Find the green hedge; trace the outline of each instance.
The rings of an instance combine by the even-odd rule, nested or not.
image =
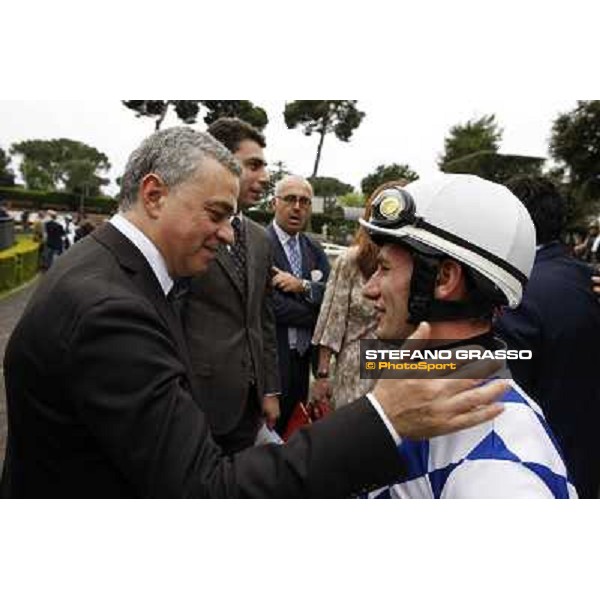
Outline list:
[[[34,210],[47,209],[51,208],[59,210],[64,210],[72,212],[78,212],[80,207],[81,201],[80,195],[66,192],[29,190],[23,188],[13,187],[0,187],[0,201],[13,202],[19,205],[19,207]],[[95,212],[105,214],[109,214],[117,210],[117,201],[110,197],[91,197],[85,199],[84,208],[86,212]]]
[[[33,278],[38,273],[39,257],[39,244],[31,240],[31,238],[22,236],[13,247],[7,250],[0,252],[0,292],[6,291],[19,286]]]

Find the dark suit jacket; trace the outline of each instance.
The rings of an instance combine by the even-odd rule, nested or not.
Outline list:
[[[213,432],[220,435],[231,432],[242,418],[248,397],[249,382],[254,379],[259,402],[264,393],[279,392],[275,322],[272,305],[271,286],[272,248],[268,237],[263,227],[244,217],[246,227],[248,295],[246,301],[229,250],[222,245],[208,271],[193,279],[184,310],[184,328],[200,393],[201,401]]]
[[[552,243],[540,249],[537,253],[530,279],[526,287],[521,305],[516,310],[506,310],[496,324],[497,331],[510,348],[533,350],[533,361],[508,361],[513,378],[541,407],[565,454],[566,463],[581,497],[597,496],[600,480],[600,444],[597,440],[597,429],[600,422],[600,355],[597,350],[600,337],[600,306],[591,288],[592,267],[568,256],[566,249],[560,243]]]
[[[46,246],[55,250],[62,251],[64,247],[64,241],[65,231],[62,225],[54,220],[50,220],[45,223],[46,235]]]
[[[302,278],[311,281],[311,298],[304,294],[285,293],[274,289],[273,300],[276,323],[277,338],[281,377],[283,383],[282,387],[286,389],[285,380],[289,375],[289,346],[288,327],[304,328],[309,331],[311,336],[317,321],[330,270],[329,262],[325,253],[321,246],[304,234],[300,233],[300,248],[302,256]],[[267,228],[273,246],[274,260],[274,265],[278,268],[289,273],[293,272],[284,249],[271,223]],[[315,283],[311,279],[311,271],[318,271],[322,272],[322,278]]]
[[[16,497],[344,497],[363,489],[393,481],[402,467],[393,440],[368,399],[362,399],[294,436],[287,445],[254,447],[230,459],[224,459],[212,439],[193,381],[192,370],[180,325],[147,261],[128,239],[109,224],[73,246],[40,282],[7,346],[4,363],[7,392],[8,436],[2,483],[2,496]]]

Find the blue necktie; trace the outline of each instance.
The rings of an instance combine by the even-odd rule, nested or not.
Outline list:
[[[300,253],[298,245],[298,241],[296,237],[291,237],[288,241],[289,252],[290,256],[290,262],[293,274],[297,277],[302,278],[301,259]]]
[[[291,237],[288,242],[290,265],[295,276],[301,279],[302,278],[301,257],[297,237]],[[304,355],[310,346],[311,340],[311,330],[304,328],[296,328],[296,349],[300,355]]]

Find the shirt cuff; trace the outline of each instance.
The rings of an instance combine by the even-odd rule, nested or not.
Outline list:
[[[307,292],[306,291],[305,295],[310,302],[313,302],[313,288],[312,284],[309,280],[305,280],[308,281],[309,285]]]
[[[395,429],[376,398],[372,392],[366,394],[367,399],[369,400],[383,421],[394,440],[395,445],[399,446],[402,440]]]

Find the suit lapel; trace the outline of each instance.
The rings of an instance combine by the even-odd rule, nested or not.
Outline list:
[[[181,322],[167,300],[160,284],[148,262],[134,244],[109,223],[96,230],[92,234],[99,242],[110,250],[123,269],[128,272],[132,282],[140,291],[142,295],[152,303],[170,332],[178,348],[180,357],[188,371],[190,380],[193,384],[192,368]]]
[[[257,237],[257,233],[252,223],[250,223],[246,218],[246,239],[247,249],[246,264],[247,272],[248,298],[247,307],[251,306],[252,297],[251,297],[256,287],[255,283],[258,270],[258,259],[257,252],[259,247]]]
[[[241,282],[236,272],[235,265],[231,256],[229,249],[226,245],[222,244],[217,249],[216,260],[233,284],[243,298],[244,295]]]
[[[300,242],[300,246],[302,258],[302,268],[303,278],[311,281],[311,272],[313,269],[313,257],[311,248],[307,240],[306,236],[302,233],[299,234]]]
[[[285,251],[277,234],[271,223],[267,229],[270,236],[274,243],[274,260],[277,265],[282,269],[292,274],[292,268],[289,262]]]

